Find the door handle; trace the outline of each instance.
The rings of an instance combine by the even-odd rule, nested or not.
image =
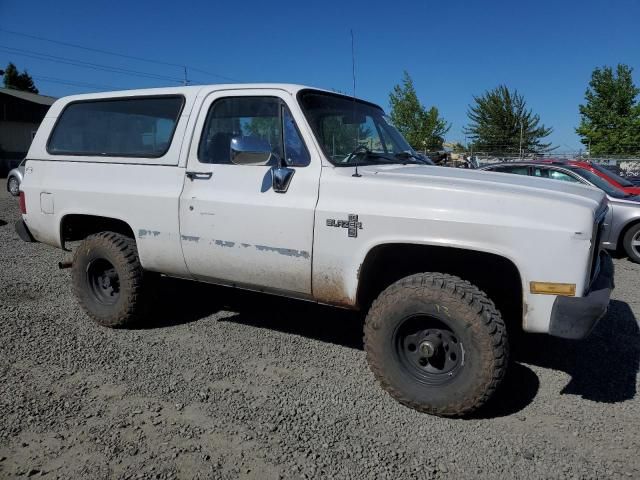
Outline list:
[[[204,179],[202,180],[210,179],[212,176],[212,172],[202,172],[188,171],[187,170],[186,175],[189,179],[193,181],[195,179]]]

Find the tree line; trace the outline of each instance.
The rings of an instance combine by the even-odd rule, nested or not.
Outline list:
[[[576,130],[581,142],[592,155],[640,155],[640,105],[638,98],[640,91],[633,82],[631,67],[621,64],[614,69],[610,67],[595,68],[585,94],[585,103],[579,105],[580,123]],[[470,150],[498,154],[547,153],[555,148],[545,140],[554,130],[541,123],[540,116],[528,108],[524,95],[502,84],[474,98],[467,111],[468,123],[462,130],[470,141],[466,146],[455,144],[456,150]],[[401,83],[394,86],[389,95],[391,120],[415,150],[442,150],[445,136],[451,126],[440,114],[436,106],[427,108],[420,103],[411,76],[405,71]]]

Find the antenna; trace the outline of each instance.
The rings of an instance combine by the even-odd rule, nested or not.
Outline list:
[[[352,28],[350,31],[351,37],[351,44],[352,62],[352,66],[353,88],[353,98],[355,104],[356,92],[356,82],[355,63],[354,42],[354,36]]]
[[[353,123],[356,127],[355,146],[357,149],[359,141],[359,126],[355,123],[356,115],[356,82],[355,63],[354,42],[354,38],[353,29],[350,30],[351,38],[352,69],[353,87],[353,92],[352,96],[353,102]],[[358,167],[357,162],[355,166],[355,171],[352,177],[361,177],[358,171]]]

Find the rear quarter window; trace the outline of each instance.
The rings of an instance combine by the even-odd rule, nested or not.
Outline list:
[[[137,97],[112,99],[101,99],[73,102],[66,106],[59,117],[47,144],[48,153],[54,155],[71,155],[157,158],[164,155],[170,147],[174,132],[184,104],[184,96],[171,96]]]

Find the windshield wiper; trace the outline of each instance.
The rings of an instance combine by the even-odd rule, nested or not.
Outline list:
[[[397,163],[405,164],[409,163],[422,164],[426,164],[422,160],[409,152],[402,152],[390,157],[390,155],[378,152],[374,152],[364,145],[360,145],[349,154],[346,159],[345,164],[350,165],[354,165],[349,163],[351,159],[359,154],[363,154],[365,158],[384,163],[392,164]],[[408,160],[412,157],[418,160]]]
[[[414,161],[409,163],[423,164],[424,165],[430,164],[421,157],[416,154],[409,151],[404,151],[395,154],[396,159],[397,158],[404,159],[406,160],[411,158],[415,160]]]

